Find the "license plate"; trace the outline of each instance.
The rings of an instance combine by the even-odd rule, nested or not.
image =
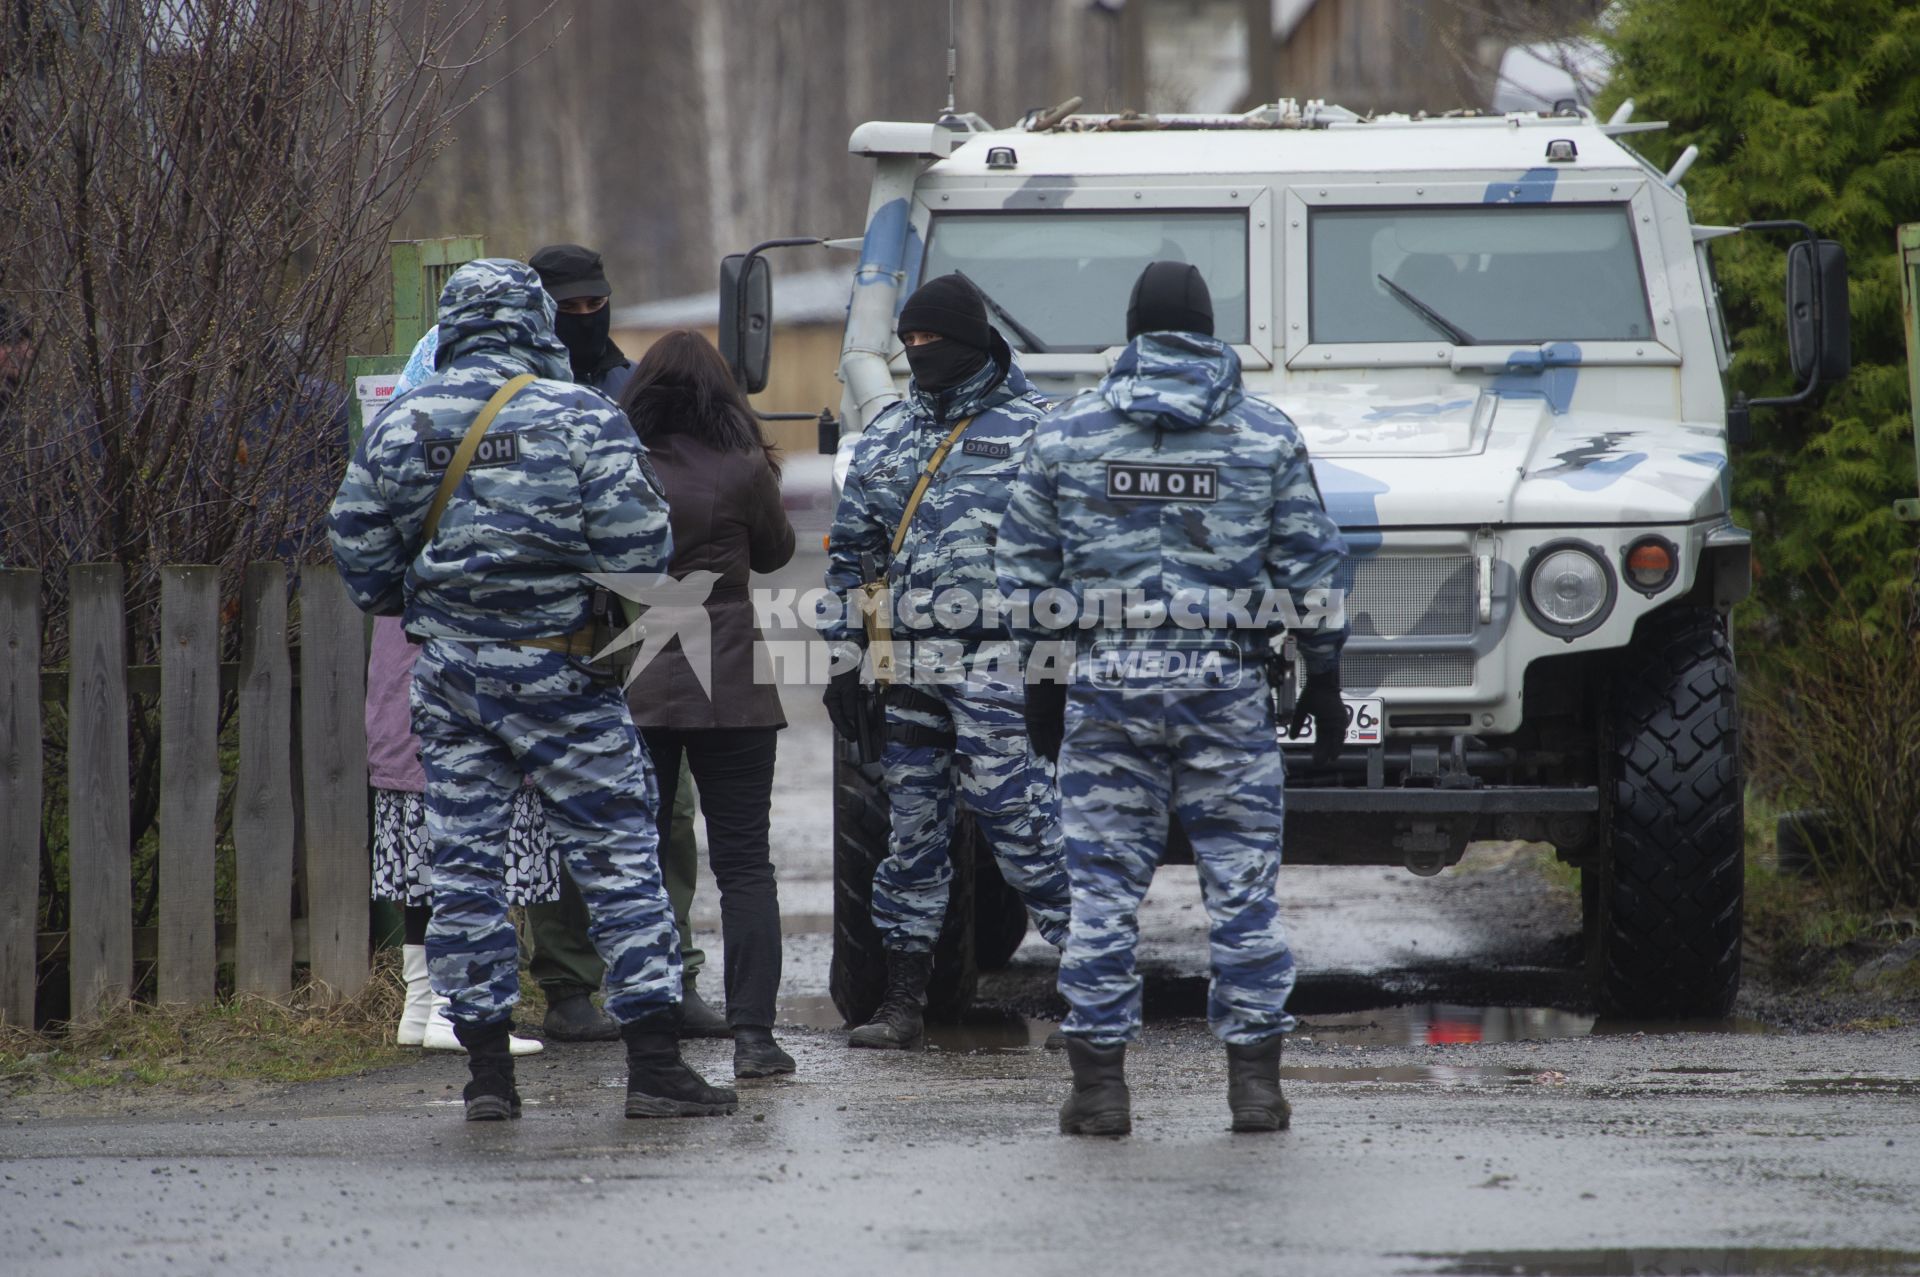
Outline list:
[[[1348,717],[1344,744],[1349,745],[1377,745],[1383,740],[1384,704],[1382,699],[1350,698],[1342,697]],[[1281,743],[1298,745],[1312,743],[1316,738],[1314,721],[1310,716],[1303,726],[1301,736],[1288,737],[1287,724],[1281,723],[1279,733]]]

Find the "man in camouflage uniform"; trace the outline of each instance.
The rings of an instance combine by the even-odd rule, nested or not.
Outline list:
[[[1260,675],[1275,635],[1211,605],[1240,591],[1244,601],[1288,590],[1302,617],[1312,611],[1304,592],[1329,585],[1346,547],[1323,507],[1301,438],[1284,413],[1244,395],[1236,352],[1212,336],[1211,298],[1197,269],[1164,261],[1143,271],[1128,311],[1128,346],[1101,385],[1061,407],[1041,425],[1013,490],[997,547],[1002,591],[1066,589],[1079,600],[1079,625],[1102,615],[1103,597],[1127,602],[1103,614],[1112,627],[1088,631],[1068,682],[1029,682],[1026,713],[1037,748],[1057,759],[1073,916],[1058,986],[1072,1008],[1064,1026],[1075,1087],[1059,1118],[1065,1134],[1125,1134],[1131,1127],[1123,1054],[1141,1025],[1137,910],[1164,853],[1169,812],[1178,816],[1191,842],[1211,923],[1210,1025],[1227,1046],[1234,1130],[1282,1130],[1290,1114],[1277,1082],[1282,1035],[1293,1026],[1283,1007],[1294,982],[1294,964],[1277,911],[1275,888],[1281,850],[1283,774],[1269,690]],[[1344,630],[1323,627],[1298,636],[1309,677],[1293,729],[1311,715],[1325,751],[1345,734],[1337,671]],[[1031,620],[1015,629],[1027,660],[1068,638]]]
[[[898,325],[913,375],[908,398],[878,415],[854,450],[831,532],[827,586],[845,602],[844,622],[824,628],[827,639],[858,644],[862,628],[854,595],[865,576],[863,560],[883,565],[895,599],[895,635],[913,642],[912,657],[886,692],[884,769],[890,807],[889,853],[873,880],[872,916],[886,950],[887,993],[877,1013],[851,1034],[850,1046],[907,1049],[920,1044],[932,952],[944,920],[952,871],[948,850],[958,802],[972,812],[1009,885],[1020,895],[1043,936],[1058,948],[1065,942],[1068,900],[1057,825],[1057,799],[1044,764],[1034,755],[1023,729],[1018,674],[1003,624],[987,599],[994,586],[993,541],[1009,488],[1047,403],[1030,386],[972,285],[956,274],[923,285],[903,306]],[[910,495],[936,449],[960,422],[970,419],[919,504],[897,556],[888,553]],[[856,736],[861,670],[836,675],[824,698],[837,728],[848,738]],[[931,618],[914,629],[907,613]]]
[[[496,1120],[520,1113],[507,1037],[518,992],[517,947],[505,907],[502,852],[513,793],[528,775],[541,792],[551,839],[587,902],[595,944],[608,965],[608,1008],[629,1044],[628,1117],[732,1113],[735,1092],[709,1086],[679,1058],[677,1035],[681,986],[676,933],[656,854],[655,778],[618,686],[544,641],[578,635],[588,624],[590,586],[582,573],[662,572],[671,552],[667,507],[630,423],[598,393],[572,385],[566,349],[553,336],[555,304],[529,266],[489,258],[461,266],[441,293],[435,375],[391,405],[362,440],[334,503],[330,527],[336,562],[357,604],[376,615],[404,615],[408,634],[424,643],[412,680],[414,729],[421,738],[433,872],[433,914],[426,940],[431,981],[470,1056],[468,1120]],[[456,447],[493,393],[525,372],[539,376],[501,409],[429,543],[422,546],[425,517]]]

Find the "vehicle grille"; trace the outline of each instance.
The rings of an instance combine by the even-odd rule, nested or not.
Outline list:
[[[1354,637],[1434,637],[1471,635],[1474,631],[1475,609],[1474,561],[1470,555],[1378,555],[1355,558],[1346,606]],[[1410,683],[1380,684],[1398,686],[1430,685],[1425,679]],[[1471,683],[1471,661],[1463,682]]]
[[[1361,695],[1376,689],[1472,687],[1474,681],[1475,659],[1471,651],[1393,653],[1373,651],[1358,651],[1348,648],[1341,658],[1341,684],[1349,695]],[[1296,687],[1303,686],[1306,675],[1304,665],[1296,665]]]
[[[1417,653],[1350,652],[1342,657],[1342,684],[1349,689],[1376,688],[1468,687],[1474,682],[1474,657],[1470,651]]]

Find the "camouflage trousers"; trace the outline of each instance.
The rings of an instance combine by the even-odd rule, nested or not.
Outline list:
[[[459,1022],[486,1023],[505,1018],[518,998],[518,948],[506,905],[503,857],[512,799],[526,775],[540,792],[552,845],[581,892],[590,917],[588,936],[606,964],[606,1010],[623,1023],[675,1006],[682,995],[678,936],[658,861],[655,813],[659,798],[652,768],[619,687],[587,676],[560,654],[503,645],[427,640],[412,673],[412,719],[425,769],[433,912],[425,939],[432,988],[449,999],[448,1017]]]
[[[1057,817],[1058,799],[1045,762],[1032,753],[1022,716],[1023,696],[1011,643],[951,644],[962,655],[965,677],[943,682],[941,678],[893,687],[887,693],[887,736],[883,758],[890,810],[889,856],[878,866],[873,882],[872,918],[888,950],[930,952],[942,928],[953,871],[948,852],[958,805],[972,813],[1008,884],[1022,899],[1042,936],[1057,948],[1065,943],[1069,903]],[[917,668],[916,678],[928,677],[929,669]],[[916,645],[916,665],[924,645]]]
[[[1072,896],[1071,933],[1060,964],[1058,988],[1071,1007],[1063,1031],[1104,1046],[1134,1039],[1141,1027],[1141,982],[1135,967],[1139,908],[1165,851],[1169,811],[1178,815],[1193,847],[1210,927],[1211,980],[1207,1016],[1215,1034],[1230,1044],[1253,1044],[1294,1027],[1284,1007],[1295,980],[1294,962],[1278,912],[1275,889],[1282,842],[1283,768],[1266,684],[1260,679],[1244,689],[1170,691],[1072,686],[1060,763],[1061,817]]]

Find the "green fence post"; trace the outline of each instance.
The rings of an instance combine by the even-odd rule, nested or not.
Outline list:
[[[1898,229],[1898,241],[1904,324],[1907,345],[1909,369],[1910,411],[1913,416],[1916,471],[1920,476],[1920,223],[1902,225]],[[1895,502],[1895,511],[1898,517],[1908,522],[1920,522],[1920,499],[1908,498]]]

